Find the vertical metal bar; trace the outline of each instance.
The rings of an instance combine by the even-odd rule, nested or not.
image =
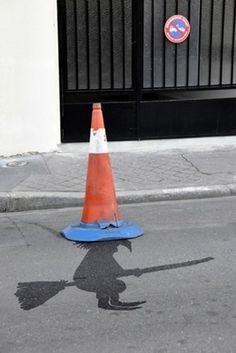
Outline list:
[[[175,65],[174,72],[175,70],[174,75],[174,87],[177,87],[177,46],[178,45],[174,44],[175,48]],[[175,0],[175,11],[177,15],[178,13],[178,0]]]
[[[154,88],[154,0],[152,0],[151,7],[151,88]]]
[[[163,87],[164,89],[166,84],[165,79],[166,75],[165,73],[166,67],[165,63],[166,59],[165,61],[166,53],[166,39],[164,34],[163,37],[163,58],[162,62],[163,68]],[[164,1],[164,24],[166,21],[166,0],[162,0]]]
[[[163,44],[164,46],[163,38],[165,37],[164,32],[164,1],[162,0],[156,1],[154,0],[154,30],[153,49],[154,61],[153,66],[154,88],[162,88],[163,86],[163,73],[164,75],[163,68]]]
[[[200,24],[200,10],[201,12],[200,5],[200,0],[193,0],[195,1],[191,1],[190,12],[189,19],[190,17],[191,29],[191,33],[189,37],[189,42],[187,47],[188,51],[188,61],[187,63],[188,67],[188,86],[195,87],[199,86],[199,60],[200,62],[199,55],[199,36],[200,28],[199,30]]]
[[[86,22],[85,9],[85,5],[83,0],[76,0],[77,12],[77,25],[78,29],[77,30],[78,44],[77,48],[78,58],[78,88],[79,90],[86,89],[87,87],[87,62],[86,41]]]
[[[190,45],[189,40],[190,42],[190,38],[188,36],[187,43],[187,54],[186,71],[186,85],[188,88],[189,84],[189,59]],[[191,0],[189,0],[188,5],[188,19],[191,24]]]
[[[144,0],[136,1],[138,0],[133,0],[134,14],[134,19],[135,33],[135,37],[134,39],[136,43],[135,50],[135,56],[136,62],[134,61],[135,65],[136,89],[136,115],[137,119],[136,124],[136,137],[140,139],[140,124],[141,116],[140,103],[142,99],[142,92],[144,83],[143,80],[143,65],[144,37],[143,39],[144,33]]]
[[[216,0],[218,1],[214,1],[213,19],[212,34],[212,45],[211,56],[212,54],[211,61],[211,80],[210,85],[213,86],[219,86],[220,84],[220,79],[221,57],[221,52],[222,30],[222,6],[223,0]]]
[[[170,41],[166,39],[165,44],[166,45],[165,52],[166,53],[165,60],[166,60],[165,67],[166,68],[165,73],[166,77],[165,78],[165,83],[166,87],[171,87],[171,88],[175,87],[176,66],[176,44],[171,43]],[[175,13],[176,9],[176,0],[170,0],[166,1],[166,16],[167,18],[171,16]]]
[[[144,28],[143,30],[144,32],[143,37],[144,35],[143,42],[144,47],[143,56],[143,62],[144,78],[143,87],[146,88],[151,88],[152,86],[152,0],[145,0],[144,3],[144,19],[143,24]]]
[[[224,34],[225,18],[225,0],[223,0],[222,5],[222,22],[221,39],[221,49],[220,66],[220,85],[222,85],[223,71],[223,59],[224,43]]]
[[[114,86],[114,60],[113,37],[114,36],[113,29],[113,3],[112,5],[113,0],[110,0],[110,27],[111,35],[110,37],[111,41],[110,45],[111,57],[111,87],[113,90]]]
[[[201,37],[200,58],[200,73],[199,86],[208,86],[209,84],[210,68],[210,60],[209,56],[210,52],[210,40],[211,32],[210,34],[211,24],[210,20],[211,14],[211,9],[212,3],[211,5],[212,0],[202,0],[201,22]]]
[[[60,79],[61,85],[61,92],[63,98],[64,96],[64,91],[68,88],[67,85],[67,79],[68,75],[67,68],[67,44],[66,25],[67,27],[66,10],[65,2],[66,1],[62,0],[58,2],[58,22],[59,42],[59,55],[61,63],[59,68],[61,73],[61,81]],[[64,105],[63,108],[64,110]]]
[[[124,80],[125,78],[124,84],[126,89],[128,88],[132,88],[133,84],[132,82],[133,80],[132,72],[133,68],[132,66],[133,54],[133,50],[132,48],[133,44],[132,42],[134,37],[133,34],[133,26],[134,28],[132,14],[133,13],[132,2],[131,0],[123,0],[124,2],[124,54],[125,56],[124,61],[125,64],[124,69]]]
[[[85,1],[85,6],[86,24],[86,44],[87,62],[87,89],[90,89],[90,57],[89,40],[89,15],[88,2],[87,0],[83,0]]]
[[[212,65],[212,43],[213,37],[212,39],[213,31],[213,20],[214,4],[214,0],[211,0],[211,12],[210,23],[211,27],[210,30],[210,35],[209,52],[209,71],[208,86],[212,85],[211,84]]]
[[[234,65],[235,53],[235,39],[236,23],[236,0],[234,3],[234,13],[233,26],[233,30],[232,47],[232,56],[231,73],[231,85],[235,84],[234,83],[234,73],[235,69]]]
[[[123,77],[123,88],[124,90],[126,86],[126,82],[125,65],[125,5],[123,0],[122,3],[122,35],[122,55]]]
[[[74,8],[74,0],[71,0],[66,2],[65,12],[66,14],[66,28],[65,26],[67,40],[66,43],[67,44],[66,51],[67,73],[67,86],[66,86],[68,90],[76,90],[76,58],[75,37],[75,22],[74,15],[75,17]]]
[[[102,60],[101,43],[101,13],[100,0],[97,0],[97,4],[98,18],[98,48],[99,66],[99,89],[103,88],[102,87],[102,63],[101,65]]]
[[[232,64],[232,54],[233,46],[232,44],[234,28],[233,29],[234,21],[234,12],[235,0],[225,0],[225,4],[224,35],[224,46],[223,55],[222,76],[222,85],[229,85],[231,84]]]
[[[76,87],[77,91],[79,87],[78,78],[78,43],[77,26],[77,11],[76,0],[73,1],[74,9],[74,20],[75,32],[74,30],[75,36],[75,60],[76,76]]]
[[[136,24],[137,20],[137,14],[135,6],[136,6],[135,0],[132,0],[132,87],[135,91],[136,94],[137,86],[137,67],[136,63],[137,45],[137,28]],[[136,95],[135,98],[136,100]]]
[[[200,61],[201,53],[201,38],[202,30],[201,32],[202,18],[202,0],[200,0],[200,4],[199,21],[199,45],[198,62],[198,86],[200,86],[200,67],[201,59]]]
[[[188,68],[188,39],[186,39],[183,43],[179,44],[176,45],[176,53],[177,60],[176,75],[177,79],[176,83],[176,87],[186,87],[188,84],[187,80]],[[178,14],[185,16],[187,19],[189,16],[189,6],[191,2],[191,0],[178,0]]]

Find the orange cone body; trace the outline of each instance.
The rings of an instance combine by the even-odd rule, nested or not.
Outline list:
[[[115,191],[110,160],[108,152],[106,135],[101,105],[102,104],[96,103],[93,106],[92,121],[90,135],[90,150],[89,154],[86,187],[85,202],[81,221],[85,223],[106,222],[120,220],[121,217],[118,208]]]
[[[135,238],[144,234],[144,230],[135,224],[122,220],[118,208],[115,192],[110,161],[108,153],[106,134],[104,126],[103,116],[100,103],[93,104],[92,123],[90,134],[90,146],[86,187],[85,202],[82,217],[80,224],[71,225],[62,230],[61,233],[66,239],[76,241],[84,242],[105,241]]]

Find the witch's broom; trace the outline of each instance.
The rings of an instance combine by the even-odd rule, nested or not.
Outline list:
[[[75,285],[75,282],[70,282],[63,280],[59,281],[48,281],[26,282],[22,282],[18,283],[17,290],[15,294],[18,299],[20,305],[23,310],[29,310],[37,307],[43,304],[51,298],[67,287]]]
[[[15,294],[19,301],[20,305],[23,310],[29,310],[37,307],[43,304],[62,290],[63,290],[67,287],[74,286],[77,284],[74,282],[70,282],[63,280],[59,281],[46,281],[26,282],[22,282],[18,283],[17,290]],[[213,260],[212,256],[206,258],[178,263],[151,267],[142,269],[130,270],[125,271],[123,275],[117,277],[129,276],[137,274],[139,276],[145,273],[158,272],[156,271],[168,270],[195,265]],[[85,279],[85,277],[81,277],[80,279]],[[79,278],[75,279],[78,280]]]

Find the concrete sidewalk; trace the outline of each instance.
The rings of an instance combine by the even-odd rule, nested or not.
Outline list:
[[[183,199],[212,197],[236,195],[236,136],[229,137],[182,139],[123,142],[109,142],[109,148],[118,201],[120,203],[125,203]],[[0,159],[0,212],[38,209],[81,206],[83,203],[87,168],[88,148],[87,144],[66,144],[59,146],[58,151],[50,153],[23,155]]]

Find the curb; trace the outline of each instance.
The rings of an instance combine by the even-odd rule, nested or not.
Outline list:
[[[186,187],[170,188],[149,190],[127,191],[123,191],[117,192],[117,199],[119,204],[127,204],[160,201],[183,200],[232,196],[236,196],[236,184],[228,184],[226,185],[200,186]],[[84,202],[84,193],[78,192],[16,192],[14,193],[0,192],[0,212],[12,212],[45,209],[51,209],[83,206]]]

